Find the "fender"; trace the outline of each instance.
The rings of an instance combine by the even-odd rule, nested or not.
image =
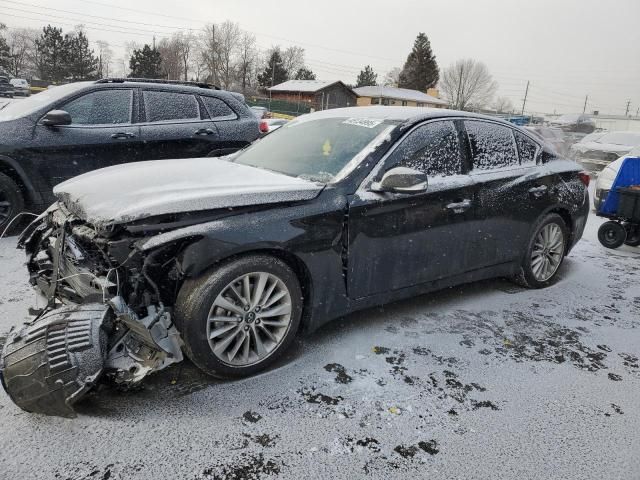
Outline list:
[[[27,191],[28,200],[32,203],[41,205],[45,203],[42,196],[39,191],[34,188],[33,184],[21,166],[13,159],[4,155],[0,155],[0,165],[4,164],[17,173],[18,176]]]

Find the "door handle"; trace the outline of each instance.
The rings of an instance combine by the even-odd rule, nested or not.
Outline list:
[[[204,136],[206,135],[210,135],[214,134],[214,131],[212,129],[208,128],[202,128],[197,130],[193,133],[196,135],[200,135]]]
[[[463,213],[471,207],[472,203],[470,199],[464,199],[463,201],[450,203],[446,205],[446,209],[451,210],[456,214]]]
[[[111,135],[111,138],[114,139],[120,139],[135,138],[136,136],[135,134],[128,132],[119,132]]]
[[[538,198],[545,194],[548,188],[546,185],[540,185],[542,186],[533,187],[528,190],[529,193],[536,198]]]

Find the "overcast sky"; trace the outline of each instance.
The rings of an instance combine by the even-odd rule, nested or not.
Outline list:
[[[299,45],[305,48],[307,63],[320,79],[354,82],[358,72],[366,64],[371,64],[381,79],[387,70],[402,66],[418,32],[427,33],[441,69],[458,59],[468,57],[485,62],[500,86],[499,94],[510,98],[515,105],[521,107],[527,81],[531,81],[526,110],[537,112],[581,112],[585,95],[589,95],[587,110],[624,114],[627,100],[631,100],[630,113],[635,114],[640,104],[640,0],[436,0],[378,0],[346,1],[327,0],[311,2],[301,0],[59,0],[55,2],[40,0],[11,1],[0,0],[0,20],[10,27],[21,26],[40,27],[47,22],[71,30],[75,24],[83,23],[92,41],[105,40],[111,44],[116,57],[122,57],[124,42],[151,43],[154,31],[157,39],[181,28],[199,29],[204,23],[231,20],[255,34],[260,47]]]

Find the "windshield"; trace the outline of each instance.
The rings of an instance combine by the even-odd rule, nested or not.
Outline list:
[[[640,145],[640,132],[611,132],[600,137],[597,141],[599,143],[608,144],[623,145],[627,145],[631,146]]]
[[[15,119],[26,116],[38,110],[44,106],[53,103],[62,98],[90,84],[92,82],[79,82],[68,84],[51,88],[22,100],[8,104],[0,110],[0,121],[6,121]]]
[[[325,183],[329,183],[352,159],[379,135],[390,127],[391,123],[384,120],[340,117],[336,118],[302,119],[290,122],[243,152],[233,160],[238,163],[271,170],[292,176]]]

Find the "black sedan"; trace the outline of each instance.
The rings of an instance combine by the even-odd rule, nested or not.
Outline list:
[[[398,107],[332,109],[300,117],[243,151],[226,159],[196,159],[123,165],[92,172],[59,185],[55,190],[58,200],[22,237],[33,285],[47,297],[48,308],[32,323],[8,336],[2,357],[4,383],[13,400],[25,409],[71,415],[70,405],[102,375],[127,386],[140,381],[145,375],[182,359],[182,351],[207,374],[225,377],[247,376],[264,369],[283,353],[300,331],[311,332],[329,320],[356,310],[476,280],[504,276],[535,289],[555,283],[564,258],[581,237],[589,209],[587,187],[589,179],[575,163],[562,159],[523,129],[493,118],[453,111]],[[32,369],[33,364],[50,365],[53,348],[56,368]],[[32,352],[26,361],[21,352]]]

